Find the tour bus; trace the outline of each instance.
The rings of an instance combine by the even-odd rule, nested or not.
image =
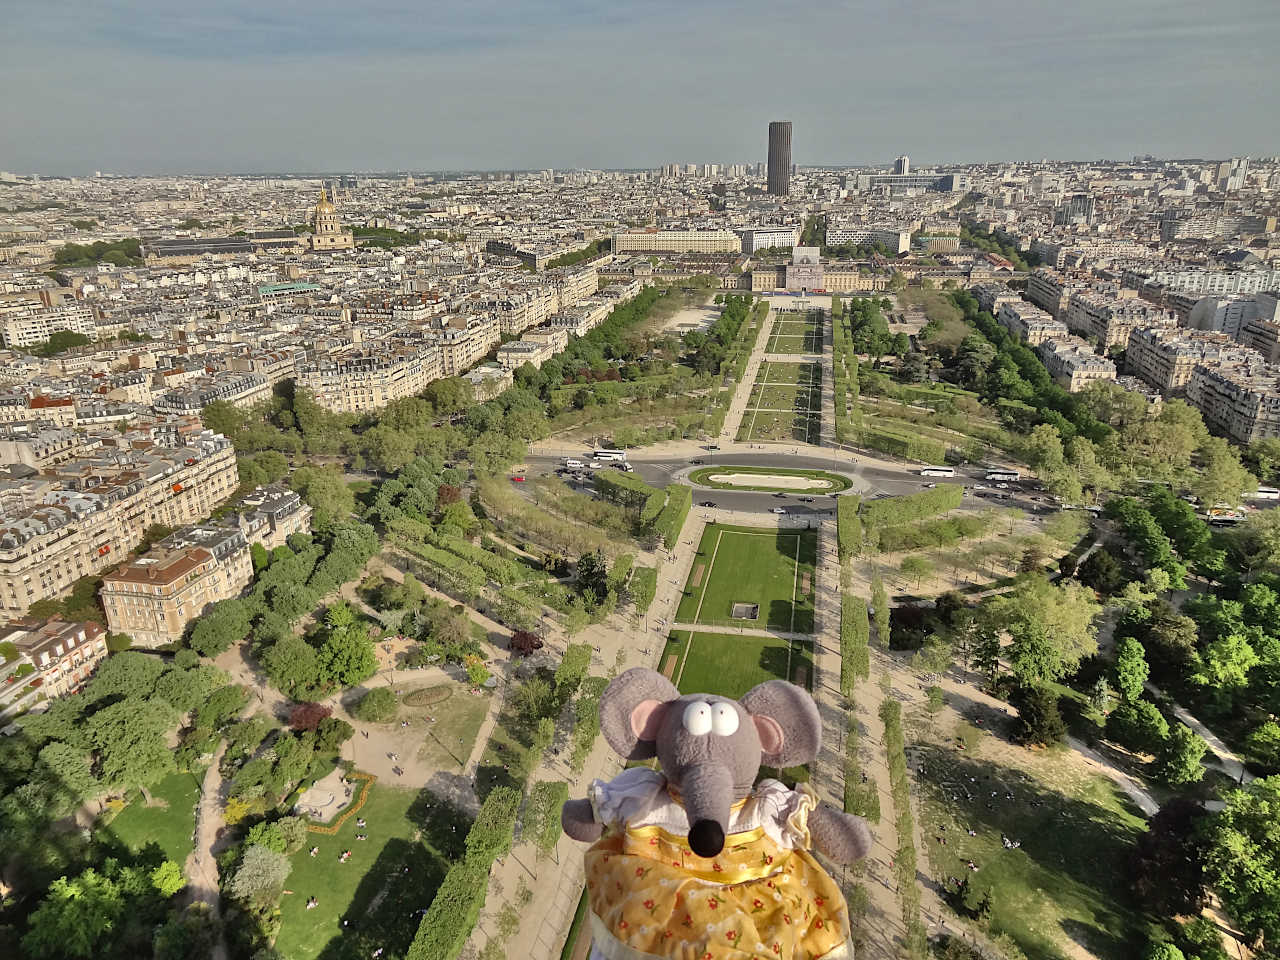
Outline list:
[[[953,467],[945,466],[928,466],[920,469],[919,474],[926,477],[953,477],[957,474]]]
[[[1260,486],[1253,495],[1254,499],[1273,500],[1280,500],[1280,489]]]
[[[1019,471],[1011,470],[992,470],[987,473],[985,479],[989,481],[994,481],[1015,482],[1020,480],[1021,476]]]
[[[626,451],[619,449],[604,448],[594,450],[592,456],[594,460],[605,462],[610,461],[626,461]]]

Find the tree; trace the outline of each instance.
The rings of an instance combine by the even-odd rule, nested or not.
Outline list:
[[[530,790],[522,819],[522,838],[531,840],[537,849],[540,858],[549,855],[555,848],[561,834],[561,810],[568,797],[568,785],[563,782],[540,781]]]
[[[1186,960],[1185,956],[1176,945],[1166,942],[1150,944],[1143,955],[1143,960]]]
[[[1011,699],[1018,712],[1018,724],[1014,732],[1014,739],[1021,744],[1051,745],[1061,742],[1066,737],[1066,728],[1060,713],[1058,695],[1043,686],[1024,686],[1019,688]]]
[[[298,731],[316,730],[323,720],[331,716],[333,710],[324,704],[313,702],[303,702],[293,707],[289,716],[289,725],[291,730]]]
[[[324,680],[345,687],[353,686],[374,675],[377,670],[377,658],[373,643],[370,639],[366,628],[360,623],[351,623],[330,630],[317,654],[317,660]]]
[[[1256,779],[1244,789],[1230,790],[1225,797],[1224,808],[1208,823],[1208,843],[1205,852],[1205,880],[1219,895],[1228,913],[1251,939],[1263,938],[1267,944],[1280,943],[1280,832],[1277,828],[1280,805],[1280,776]]]
[[[90,957],[96,955],[99,948],[123,916],[126,905],[125,898],[116,883],[91,867],[75,878],[62,877],[53,881],[45,897],[29,918],[28,931],[21,941],[29,957],[36,958]]]
[[[1199,913],[1205,898],[1204,881],[1203,845],[1197,826],[1204,812],[1199,803],[1187,797],[1175,797],[1163,806],[1149,821],[1147,831],[1138,837],[1132,863],[1135,889],[1142,903],[1160,917]]]
[[[272,683],[279,689],[294,699],[307,699],[307,694],[316,692],[320,686],[321,672],[317,651],[301,637],[290,634],[269,648],[263,655],[263,662]]]
[[[255,541],[250,547],[251,561],[255,575],[268,567],[269,563],[269,554],[264,545]]]
[[[251,609],[247,602],[239,598],[228,598],[213,605],[209,612],[195,622],[190,635],[190,645],[199,655],[212,658],[217,656],[235,644],[240,643],[250,633]]]
[[[335,522],[349,517],[355,511],[355,494],[346,484],[341,468],[335,467],[316,467],[304,466],[295,471],[290,482],[293,489],[298,492],[313,510],[314,525],[319,529],[325,529]]]
[[[156,655],[137,651],[125,651],[108,658],[101,663],[85,692],[86,700],[96,701],[108,698],[145,698],[153,693],[157,682],[168,668],[166,663]]]
[[[1076,576],[1081,581],[1105,596],[1113,595],[1122,589],[1127,579],[1121,566],[1107,549],[1103,547],[1096,550],[1079,566]]]
[[[175,769],[174,755],[167,742],[167,736],[176,719],[174,711],[164,701],[130,698],[118,701],[102,709],[88,718],[87,727],[99,753],[101,777],[105,783],[112,785],[147,785],[155,782]]]
[[[186,886],[186,881],[181,868],[176,862],[166,859],[151,871],[150,878],[153,887],[162,898],[168,899]]]
[[[518,630],[513,632],[510,644],[511,651],[520,656],[528,656],[545,646],[543,642],[535,633],[524,630]]]
[[[327,717],[321,720],[316,730],[316,749],[321,752],[330,753],[337,752],[342,744],[351,738],[354,734],[354,728],[344,720],[332,717]]]
[[[182,913],[171,915],[167,921],[156,930],[153,940],[154,960],[208,960],[218,939],[220,924],[206,903],[196,902],[187,907]]]
[[[181,714],[187,713],[206,701],[215,690],[229,682],[227,674],[211,664],[201,664],[186,670],[174,668],[170,670],[160,678],[155,687],[155,695],[166,701]]]
[[[1234,447],[1222,437],[1206,437],[1199,447],[1201,469],[1190,484],[1191,491],[1207,506],[1223,503],[1234,507],[1241,503],[1245,492],[1255,490],[1258,482],[1242,465]]]
[[[100,793],[102,786],[92,773],[88,757],[84,750],[55,740],[39,750],[38,761],[32,773],[49,785],[52,792],[69,800],[68,806],[74,806]]]
[[[918,588],[923,579],[933,573],[933,564],[927,557],[916,555],[910,555],[903,558],[899,567],[899,571],[905,578],[913,580]]]
[[[354,708],[353,713],[357,719],[367,722],[384,723],[394,720],[398,711],[398,700],[391,689],[384,687],[376,687],[364,695]]]
[[[1241,634],[1230,634],[1207,645],[1201,652],[1199,665],[1189,677],[1193,682],[1209,688],[1215,696],[1227,696],[1233,691],[1246,685],[1249,671],[1259,663],[1260,659],[1245,636]]]
[[[1023,683],[1037,684],[1058,679],[1072,672],[1083,658],[1096,652],[1097,644],[1093,621],[1101,609],[1087,588],[1075,582],[1055,586],[1042,576],[1029,576],[1011,592],[989,603],[991,621],[1004,625],[1012,640],[1009,657],[1014,674]]]
[[[1249,735],[1246,741],[1246,749],[1258,762],[1270,770],[1274,770],[1280,766],[1280,725],[1272,720],[1268,720],[1255,728]]]
[[[1106,724],[1107,737],[1133,750],[1154,754],[1160,751],[1169,734],[1168,722],[1151,701],[1141,699],[1123,703],[1108,716]]]
[[[272,904],[279,898],[290,870],[290,862],[284,854],[260,845],[252,845],[246,849],[241,864],[228,882],[227,891],[231,897],[252,906],[260,908]]]
[[[1177,787],[1199,782],[1204,774],[1203,757],[1209,745],[1185,724],[1177,723],[1172,727],[1157,759],[1156,776],[1170,786]]]
[[[1138,699],[1141,695],[1149,675],[1149,670],[1145,657],[1145,652],[1142,644],[1132,637],[1127,637],[1120,640],[1116,648],[1116,655],[1112,673],[1113,685],[1123,698],[1130,701]]]

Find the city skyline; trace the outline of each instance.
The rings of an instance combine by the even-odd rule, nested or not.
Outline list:
[[[1280,26],[1280,9],[1259,0],[1244,0],[1210,11],[1195,3],[1134,3],[1118,9],[1088,1],[1065,11],[1002,2],[964,9],[924,1],[884,10],[857,2],[806,6],[802,29],[774,35],[756,29],[763,4],[654,4],[599,13],[565,2],[513,5],[493,2],[423,11],[393,0],[373,4],[354,20],[335,4],[274,3],[261,10],[234,3],[215,10],[176,11],[149,0],[131,0],[123,11],[73,3],[59,19],[37,4],[20,1],[11,12],[1,74],[18,93],[0,106],[0,123],[18,133],[0,159],[0,167],[20,172],[85,175],[97,170],[133,174],[654,167],[674,161],[751,162],[765,159],[760,129],[772,115],[788,116],[796,124],[796,165],[889,164],[901,152],[928,162],[983,162],[1004,158],[1080,160],[1134,156],[1213,157],[1280,154],[1279,135],[1258,120],[1253,90],[1273,89],[1280,72],[1252,40]],[[792,85],[760,87],[754,65],[771,59],[795,61],[805,68]],[[599,110],[600,103],[626,103],[625,110]]]

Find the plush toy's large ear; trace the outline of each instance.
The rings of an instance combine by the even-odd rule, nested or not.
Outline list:
[[[796,766],[812,762],[817,758],[821,744],[821,721],[815,701],[803,688],[785,681],[774,679],[758,685],[746,693],[739,702],[752,715],[762,747],[762,763],[776,768]]]
[[[614,752],[630,760],[644,760],[656,755],[656,737],[668,704],[679,697],[679,692],[671,682],[660,674],[648,668],[632,668],[622,673],[611,682],[602,695],[600,702],[601,731]]]

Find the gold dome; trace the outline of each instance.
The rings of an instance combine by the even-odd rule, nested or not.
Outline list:
[[[328,200],[325,188],[322,186],[319,200],[314,208],[317,215],[324,214],[332,214],[336,212],[334,205]]]

